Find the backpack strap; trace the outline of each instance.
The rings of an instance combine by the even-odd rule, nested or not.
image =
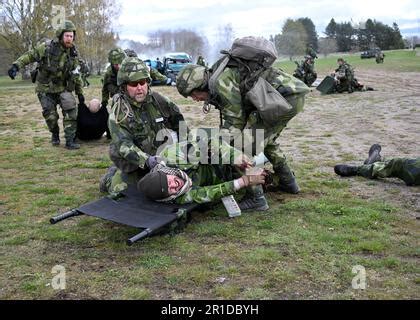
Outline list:
[[[162,95],[157,92],[153,92],[153,90],[151,94],[154,101],[155,101],[160,112],[165,119],[165,120],[169,119],[170,115],[170,112],[167,107],[166,109],[167,101]]]
[[[216,94],[216,89],[215,91],[216,85],[216,83],[220,75],[224,70],[228,64],[231,58],[231,56],[227,53],[219,65],[213,72],[211,76],[208,81],[209,91],[210,91],[210,95],[213,96]]]

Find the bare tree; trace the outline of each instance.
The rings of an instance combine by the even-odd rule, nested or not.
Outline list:
[[[63,8],[63,18],[72,20],[76,27],[76,42],[80,55],[87,60],[88,64],[98,70],[103,66],[106,61],[107,53],[115,44],[115,35],[112,29],[112,24],[119,15],[119,5],[110,0],[66,0],[0,0],[1,34],[4,39],[8,44],[13,54],[13,58],[16,58],[28,50],[32,49],[45,40],[55,38],[54,21],[56,17],[54,6]]]
[[[303,55],[306,49],[307,37],[306,31],[304,27],[300,21],[295,21],[291,19],[287,19],[283,26],[282,30],[282,34],[275,36],[275,43],[279,53],[287,55],[291,61],[294,56],[299,55]]]

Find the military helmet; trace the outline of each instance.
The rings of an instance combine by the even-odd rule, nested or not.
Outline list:
[[[127,57],[122,61],[121,66],[118,72],[117,77],[117,85],[120,86],[127,83],[131,82],[135,82],[146,78],[148,82],[151,82],[150,72],[146,64],[137,57]]]
[[[185,97],[190,96],[191,92],[196,89],[204,89],[207,85],[206,72],[206,68],[200,65],[189,64],[181,70],[177,76],[176,85],[179,93]]]
[[[75,36],[76,32],[76,28],[73,22],[69,20],[65,20],[63,24],[61,24],[59,28],[56,31],[56,35],[58,38],[62,38],[61,37],[64,32],[68,32],[73,31]]]
[[[111,65],[119,64],[123,63],[122,62],[126,56],[125,52],[120,48],[116,48],[109,51],[108,56],[108,60]]]

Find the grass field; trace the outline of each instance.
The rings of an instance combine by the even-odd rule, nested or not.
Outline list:
[[[374,87],[376,91],[322,97],[316,90],[308,94],[304,112],[296,116],[282,134],[282,147],[303,191],[297,195],[267,193],[270,210],[263,213],[251,212],[230,220],[221,205],[205,212],[194,213],[190,223],[181,234],[152,237],[129,248],[124,241],[138,230],[91,217],[78,217],[53,225],[48,224],[50,217],[101,197],[97,183],[110,164],[106,139],[83,144],[79,151],[67,151],[62,145],[56,149],[49,144],[50,137],[40,111],[40,106],[30,83],[0,77],[0,299],[323,299],[420,299],[419,235],[420,187],[407,188],[399,179],[367,180],[360,177],[345,179],[334,175],[333,166],[341,162],[358,163],[363,161],[371,144],[381,142],[384,155],[420,156],[420,57],[409,51],[386,52],[384,65],[377,65],[373,59],[361,60],[358,55],[345,58],[356,67],[356,77]],[[218,126],[218,114],[214,110],[207,115],[202,114],[200,105],[181,97],[173,87],[154,87],[179,105],[190,126]],[[51,285],[54,265],[63,265],[66,270],[66,290],[54,290]],[[365,267],[367,288],[363,290],[352,289],[353,268],[358,265]],[[319,77],[328,74],[336,65],[336,55],[315,61]],[[94,78],[92,86],[85,90],[86,100],[100,96],[100,80]],[[290,72],[294,68],[291,62],[280,62],[280,66]]]

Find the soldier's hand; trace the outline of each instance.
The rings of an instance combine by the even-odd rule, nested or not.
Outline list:
[[[166,165],[166,164],[163,158],[158,156],[149,156],[147,160],[146,159],[146,164],[149,169],[152,170],[156,165],[161,164]]]
[[[85,99],[83,95],[84,94],[79,94],[78,96],[79,104],[85,104]]]
[[[16,75],[19,70],[18,66],[15,64],[13,64],[11,68],[8,70],[8,74],[11,79],[14,80],[16,76]]]
[[[234,160],[234,165],[240,169],[244,170],[244,169],[252,167],[253,163],[252,162],[249,158],[249,157],[244,154],[242,154],[235,159]]]

